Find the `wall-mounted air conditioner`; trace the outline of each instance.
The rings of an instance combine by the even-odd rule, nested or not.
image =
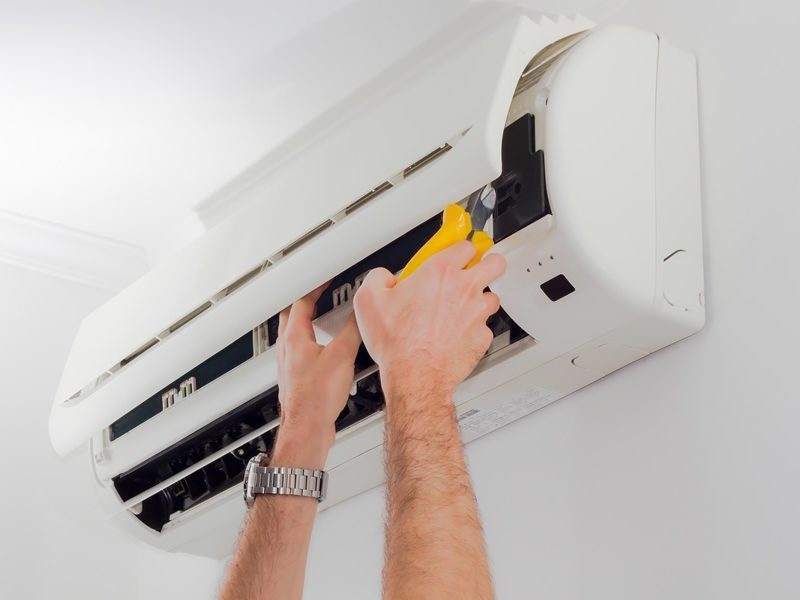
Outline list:
[[[88,443],[91,465],[107,512],[133,534],[158,547],[220,557],[230,554],[243,518],[242,477],[247,459],[271,446],[278,422],[275,345],[278,312],[326,280],[334,280],[317,307],[319,316],[348,303],[361,275],[376,265],[398,270],[437,228],[442,208],[491,183],[499,198],[491,222],[497,251],[507,256],[508,271],[494,286],[503,307],[490,321],[496,338],[485,358],[457,392],[456,401],[463,438],[467,443],[578,389],[623,366],[699,330],[704,322],[696,82],[694,57],[666,44],[657,35],[622,27],[593,28],[585,19],[516,17],[442,45],[441,52],[404,61],[341,108],[279,149],[267,168],[249,173],[239,186],[235,212],[84,320],[66,365],[50,418],[51,442],[61,455]],[[337,424],[338,436],[329,457],[330,484],[323,509],[382,482],[383,399],[378,372],[366,352],[360,353],[352,395]]]

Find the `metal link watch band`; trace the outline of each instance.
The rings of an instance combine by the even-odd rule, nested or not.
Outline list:
[[[268,494],[289,495],[316,498],[320,503],[325,498],[327,487],[327,473],[321,470],[287,467],[260,466],[264,455],[260,454],[250,460],[245,471],[244,494],[246,503],[251,507],[257,494]]]

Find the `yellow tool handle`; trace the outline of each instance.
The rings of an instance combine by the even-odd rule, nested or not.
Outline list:
[[[476,247],[477,252],[466,268],[470,268],[479,262],[484,254],[495,244],[486,232],[481,230],[482,231],[475,231],[471,239],[472,244]]]
[[[442,224],[435,234],[414,254],[401,273],[398,279],[400,281],[409,276],[433,255],[451,246],[460,241],[466,240],[472,230],[471,218],[468,212],[462,207],[456,204],[451,204],[443,211]],[[473,234],[472,241],[477,250],[476,257],[466,266],[469,268],[478,262],[482,256],[494,243],[484,231],[478,231]]]

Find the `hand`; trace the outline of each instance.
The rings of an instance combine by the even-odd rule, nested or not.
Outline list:
[[[277,455],[282,462],[300,461],[304,464],[284,464],[276,466],[291,466],[307,468],[322,468],[335,436],[335,420],[345,406],[354,377],[354,362],[361,340],[354,316],[327,346],[321,346],[316,341],[312,325],[316,302],[328,284],[315,290],[280,313],[277,346],[279,398],[281,409],[281,422],[273,461],[276,465]]]
[[[354,298],[355,315],[367,349],[380,368],[382,381],[411,386],[422,391],[435,388],[448,395],[471,373],[492,342],[492,333],[486,324],[488,317],[497,311],[500,305],[496,294],[483,290],[505,271],[505,258],[493,253],[469,269],[463,269],[475,255],[474,245],[465,241],[454,245],[432,257],[412,275],[399,284],[387,269],[373,269],[367,276]]]

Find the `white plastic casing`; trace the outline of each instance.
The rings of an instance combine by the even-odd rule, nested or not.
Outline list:
[[[274,350],[267,350],[111,443],[103,434],[109,424],[185,372],[312,289],[501,174],[500,145],[505,124],[526,111],[535,114],[537,147],[544,149],[551,213],[494,246],[508,261],[508,272],[493,286],[508,314],[532,337],[488,358],[457,391],[456,402],[466,442],[547,404],[643,356],[698,331],[704,323],[696,78],[694,58],[665,44],[656,35],[622,27],[596,28],[581,38],[553,64],[533,87],[514,98],[518,80],[529,61],[550,44],[592,27],[586,20],[514,18],[479,33],[469,32],[436,55],[411,58],[324,123],[303,133],[241,181],[242,209],[85,319],[66,365],[50,419],[51,440],[58,453],[68,453],[90,439],[92,464],[105,506],[117,522],[137,536],[162,548],[220,557],[231,553],[245,509],[237,486],[177,516],[158,534],[139,522],[120,501],[109,481],[276,383]],[[340,433],[328,459],[329,489],[323,509],[382,482],[383,415],[379,413]],[[211,298],[210,308],[75,399],[69,398],[131,353]],[[539,286],[560,273],[567,277],[576,291],[555,302]],[[388,179],[394,187],[347,215],[342,209]],[[404,180],[403,169],[447,142],[452,148]],[[268,267],[228,297],[219,292],[269,259]],[[328,228],[284,256],[280,251],[329,218]]]

